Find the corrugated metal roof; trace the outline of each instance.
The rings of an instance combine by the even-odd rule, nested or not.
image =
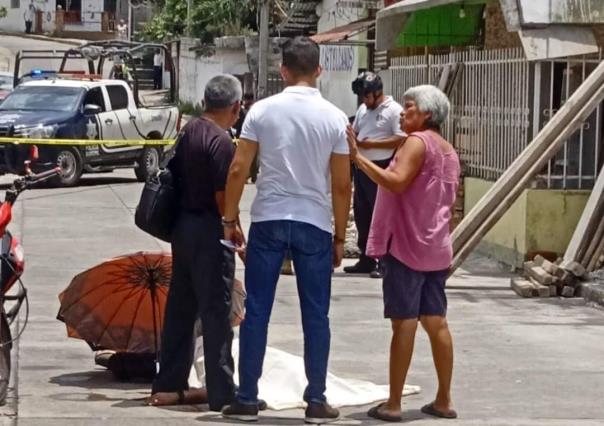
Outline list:
[[[368,30],[371,27],[375,25],[375,18],[366,18],[364,19],[352,22],[315,35],[311,37],[315,42],[320,44],[325,43],[342,41],[348,39],[348,37],[357,33]]]
[[[275,27],[275,32],[283,36],[308,35],[315,34],[317,31],[317,26],[319,18],[316,14],[316,6],[321,3],[321,1],[313,0],[296,0],[289,2],[289,7],[286,11],[288,15],[288,19],[276,28]]]

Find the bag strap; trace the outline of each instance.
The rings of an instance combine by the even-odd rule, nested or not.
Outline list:
[[[173,159],[176,153],[176,151],[180,142],[184,136],[184,132],[180,131],[177,135],[174,146],[168,153],[168,155],[165,155],[163,159],[160,164],[160,169],[164,169],[168,167],[169,162]]]

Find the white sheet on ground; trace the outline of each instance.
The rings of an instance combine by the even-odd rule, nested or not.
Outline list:
[[[277,410],[296,408],[304,408],[307,404],[301,399],[307,383],[304,368],[304,359],[278,349],[267,347],[263,369],[263,374],[259,382],[259,398],[264,399],[270,409]],[[377,385],[371,382],[352,379],[343,379],[328,372],[326,396],[331,405],[336,407],[347,406],[364,405],[387,399],[389,390],[387,385]],[[205,376],[202,341],[201,337],[197,341],[194,365],[189,378],[189,385],[196,388],[205,386]],[[236,338],[233,342],[233,355],[235,362],[235,381],[238,382],[237,366],[239,342]],[[419,386],[405,385],[403,395],[417,394],[421,390]]]

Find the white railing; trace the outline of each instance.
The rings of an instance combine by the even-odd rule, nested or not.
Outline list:
[[[466,175],[495,181],[516,158],[560,106],[599,62],[601,56],[538,62],[528,62],[521,49],[489,50],[472,49],[448,54],[393,58],[391,67],[392,87],[393,96],[401,102],[405,89],[420,84],[437,84],[445,67],[461,64],[458,78],[450,94],[451,108],[449,119],[442,130],[445,137],[455,145],[464,163]],[[576,134],[572,136],[558,155],[534,182],[535,187],[579,189],[590,189],[601,166],[603,145],[601,108],[599,107]]]

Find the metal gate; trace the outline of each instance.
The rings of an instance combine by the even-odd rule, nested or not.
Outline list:
[[[465,166],[466,175],[495,181],[511,164],[556,111],[597,65],[601,59],[601,54],[595,57],[567,58],[553,61],[527,62],[521,49],[487,50],[470,49],[465,51],[446,54],[393,58],[391,67],[393,96],[400,102],[405,89],[420,84],[437,84],[445,69],[457,65],[462,68],[450,94],[451,108],[449,118],[442,130],[445,137],[455,145]],[[591,189],[602,163],[603,138],[602,133],[602,109],[600,105],[568,141],[544,171],[534,181],[535,187],[574,189]]]

